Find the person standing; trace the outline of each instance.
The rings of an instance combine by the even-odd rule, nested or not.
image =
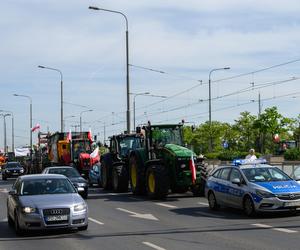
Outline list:
[[[250,149],[249,152],[249,154],[247,155],[245,159],[252,161],[256,160],[257,158],[255,154],[255,150],[254,149]]]

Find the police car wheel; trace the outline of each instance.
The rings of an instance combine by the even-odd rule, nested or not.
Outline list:
[[[219,208],[219,204],[218,206],[217,201],[213,192],[211,190],[208,195],[208,199],[209,207],[211,210],[218,210]]]
[[[245,214],[248,216],[253,216],[255,213],[254,203],[253,203],[252,199],[248,196],[247,195],[244,199],[243,205]]]

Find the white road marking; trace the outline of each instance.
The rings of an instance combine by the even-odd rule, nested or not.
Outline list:
[[[107,193],[107,195],[115,196],[119,194],[117,193]]]
[[[275,231],[276,231],[288,233],[297,233],[298,231],[287,229],[283,228],[279,228],[264,224],[250,224],[253,226],[264,228],[268,229],[267,228],[274,230]]]
[[[288,229],[282,228],[273,228],[273,230],[274,230],[287,233],[298,233],[298,231]]]
[[[104,223],[90,217],[88,219],[93,222],[100,225],[104,225]]]
[[[0,192],[3,193],[8,193],[8,190],[5,188],[0,188]]]
[[[154,203],[157,205],[169,208],[178,208],[178,207],[173,205],[162,203]]]
[[[208,206],[209,206],[208,203],[202,202],[198,202],[199,205]]]
[[[149,242],[142,242],[143,244],[148,246],[157,250],[165,250],[167,249],[158,246]]]
[[[116,208],[117,210],[125,212],[131,214],[130,216],[143,219],[153,220],[158,221],[158,219],[151,214],[142,214],[134,212],[121,208]]]
[[[272,228],[272,226],[263,224],[256,223],[258,224],[250,224],[253,226],[264,228]]]

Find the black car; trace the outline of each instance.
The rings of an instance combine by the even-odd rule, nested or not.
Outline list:
[[[18,162],[7,162],[6,164],[2,166],[2,171],[1,169],[2,175],[2,180],[6,180],[8,178],[17,177],[24,174],[24,169],[20,163]]]
[[[68,177],[73,184],[76,188],[78,192],[82,197],[86,199],[88,196],[88,182],[82,177],[81,177],[79,173],[75,168],[67,166],[58,166],[54,167],[51,167],[45,168],[42,173],[43,174],[60,174],[65,176]]]

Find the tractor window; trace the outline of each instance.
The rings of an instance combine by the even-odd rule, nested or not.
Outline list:
[[[140,138],[136,137],[125,137],[120,140],[120,155],[123,156],[127,156],[130,152],[131,151],[141,147],[141,145]]]
[[[165,146],[163,145],[170,144],[183,145],[182,133],[181,132],[180,127],[164,128],[157,127],[153,127],[152,130],[152,135],[153,145],[160,147]]]

